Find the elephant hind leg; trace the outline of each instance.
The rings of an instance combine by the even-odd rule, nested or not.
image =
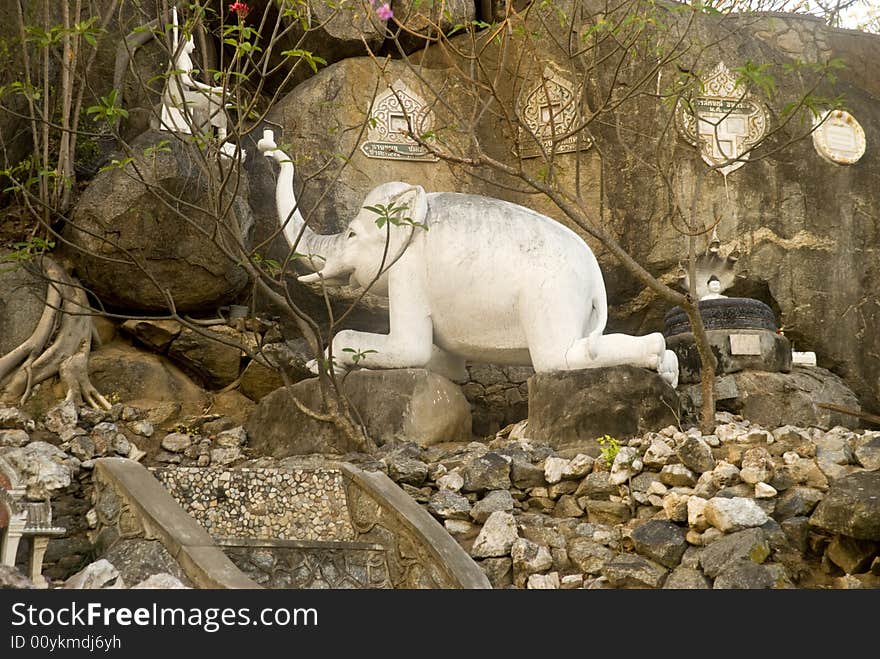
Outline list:
[[[587,338],[577,339],[569,349],[566,357],[568,362],[579,365],[571,368],[590,368],[621,365],[630,365],[659,370],[665,353],[665,340],[662,334],[656,332],[645,336],[632,336],[624,334],[612,334],[602,335],[591,340]]]
[[[435,345],[433,345],[430,359],[425,368],[444,377],[456,382],[465,382],[469,377],[465,364],[465,359],[442,349]]]

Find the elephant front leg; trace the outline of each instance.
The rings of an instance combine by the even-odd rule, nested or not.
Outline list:
[[[386,335],[344,329],[335,336],[332,343],[334,364],[347,368],[360,367],[375,369],[421,368],[427,365],[432,355],[432,345],[429,333],[426,338],[418,333],[393,332]]]

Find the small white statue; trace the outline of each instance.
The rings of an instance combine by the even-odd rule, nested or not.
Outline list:
[[[316,272],[300,277],[301,282],[349,283],[389,298],[390,334],[345,330],[333,337],[333,354],[338,367],[397,368],[426,368],[457,381],[465,380],[465,360],[511,365],[531,365],[539,372],[630,365],[654,369],[674,388],[678,380],[678,361],[659,332],[641,336],[603,334],[607,320],[606,290],[599,264],[587,244],[570,229],[525,207],[497,199],[462,193],[426,193],[422,186],[399,182],[384,183],[371,191],[344,232],[333,235],[318,235],[305,226],[293,192],[294,167],[291,159],[276,146],[272,130],[265,130],[257,148],[280,165],[275,197],[284,235],[292,246],[302,232],[296,251],[305,256],[299,261]],[[401,208],[399,222],[377,222],[379,216],[371,209],[381,205]]]
[[[198,133],[205,133],[213,127],[217,129],[217,137],[221,145],[221,152],[230,158],[235,155],[236,145],[226,142],[228,126],[224,103],[225,95],[225,87],[205,84],[192,77],[197,74],[195,70],[192,55],[195,48],[194,37],[190,34],[181,46],[180,42],[176,7],[172,7],[173,20],[172,41],[175,54],[163,97],[159,129],[174,132],[192,134],[194,128]],[[243,163],[246,153],[241,150],[240,159]]]
[[[708,279],[707,286],[709,292],[702,296],[700,300],[716,299],[728,297],[721,294],[722,289],[720,279],[713,275]]]

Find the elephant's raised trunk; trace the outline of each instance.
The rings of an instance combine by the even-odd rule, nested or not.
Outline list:
[[[272,158],[279,163],[280,168],[276,188],[276,203],[280,226],[287,242],[300,256],[298,260],[313,271],[321,269],[323,263],[337,251],[344,238],[343,234],[320,235],[316,233],[307,226],[298,206],[294,190],[294,168],[291,158],[277,147],[274,140],[274,133],[270,128],[263,131],[263,137],[258,143],[259,150],[268,158]]]

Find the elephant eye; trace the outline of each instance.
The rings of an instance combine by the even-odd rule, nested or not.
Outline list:
[[[347,236],[348,239],[354,238],[356,235],[357,234],[353,231],[349,231],[348,235]]]

